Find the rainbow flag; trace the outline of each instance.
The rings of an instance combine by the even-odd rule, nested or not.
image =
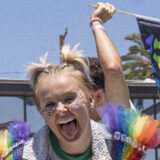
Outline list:
[[[152,70],[154,75],[154,79],[155,79],[158,91],[159,98],[160,96],[160,19],[153,18],[149,17],[139,16],[137,15],[136,17],[140,32],[143,43],[144,46],[147,51],[148,49],[149,54],[151,58],[152,66]]]

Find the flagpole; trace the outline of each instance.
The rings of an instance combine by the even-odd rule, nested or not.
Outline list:
[[[115,11],[115,12],[128,15],[132,16],[137,17],[137,15],[132,13],[122,11],[118,10]]]
[[[160,23],[160,19],[156,18],[149,17],[145,16],[132,13],[122,11],[118,10],[114,11],[121,14],[123,14],[133,16],[137,18],[141,18],[146,19],[153,21],[155,21],[159,23]],[[95,5],[90,5],[90,7],[97,8]]]
[[[138,15],[131,13],[118,10],[115,11],[115,12],[128,15],[133,16],[137,17],[136,16]],[[94,5],[90,5],[90,7],[96,8],[96,6]]]

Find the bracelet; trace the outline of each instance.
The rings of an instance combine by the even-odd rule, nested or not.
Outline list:
[[[93,33],[96,29],[101,29],[105,31],[105,29],[103,25],[99,24],[100,25],[94,25],[92,28]]]
[[[95,21],[99,21],[101,24],[102,25],[103,25],[103,21],[99,18],[93,18],[90,22],[90,27],[92,27],[92,23]]]

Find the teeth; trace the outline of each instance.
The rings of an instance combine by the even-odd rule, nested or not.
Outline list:
[[[72,118],[68,119],[59,121],[60,126],[61,124],[65,124],[74,120],[74,118]]]

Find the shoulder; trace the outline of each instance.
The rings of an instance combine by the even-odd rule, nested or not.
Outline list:
[[[106,140],[111,140],[112,138],[112,136],[105,126],[106,125],[104,125],[100,123],[95,122],[91,120],[91,124],[92,140],[92,149],[93,155],[92,159],[99,159],[110,160],[112,159],[110,153],[110,149],[107,143],[106,144]]]
[[[109,131],[104,124],[97,122],[96,122],[92,120],[91,121],[91,129],[92,133],[97,134],[97,136],[100,135],[105,139],[107,139],[111,140],[112,138],[112,136]]]
[[[24,147],[23,152],[23,158],[25,159],[34,160],[39,159],[39,160],[42,159],[47,156],[48,152],[48,148],[49,130],[48,128],[45,124],[45,126],[43,126],[40,130],[36,132],[34,136],[27,141]],[[40,159],[39,158],[40,156]]]

